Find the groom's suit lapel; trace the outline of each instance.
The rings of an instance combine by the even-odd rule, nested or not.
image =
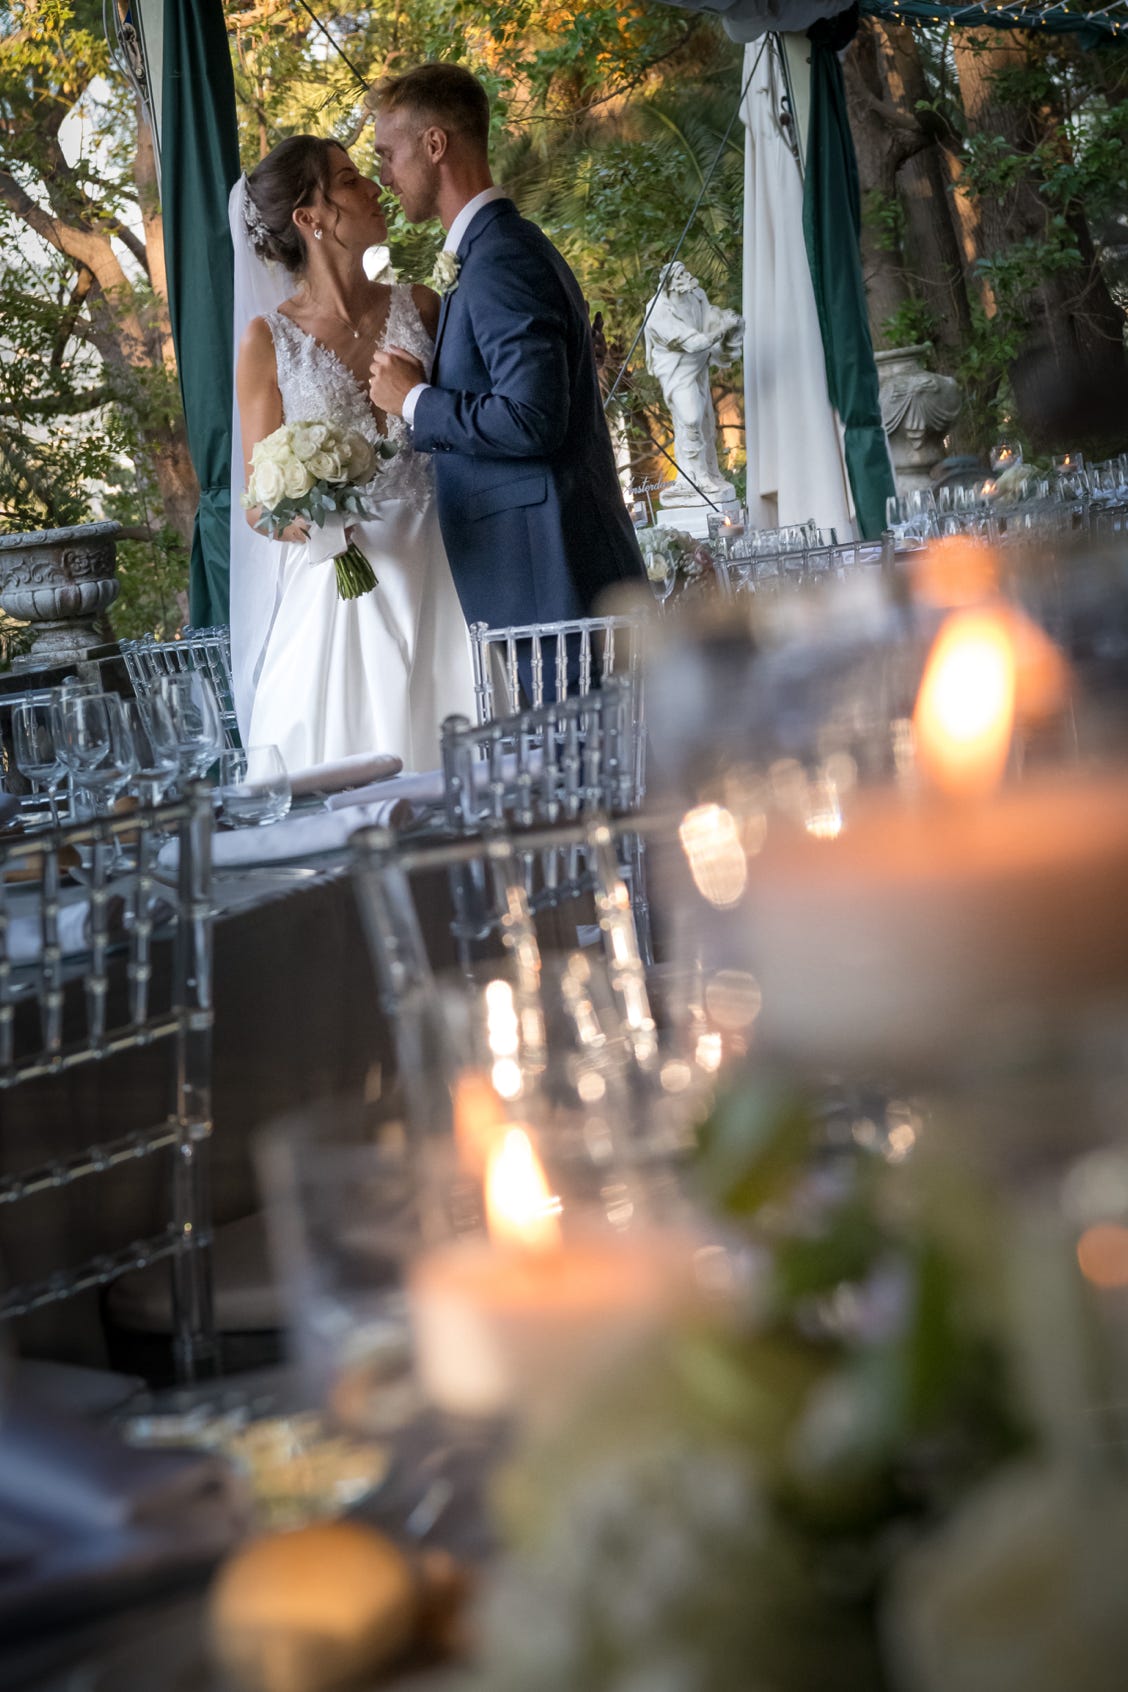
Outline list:
[[[476,214],[462,238],[457,249],[457,256],[460,266],[464,263],[472,245],[499,215],[507,211],[516,211],[514,201],[504,198],[489,202]],[[438,371],[439,357],[452,299],[457,288],[452,288],[442,296],[432,361],[432,380]]]

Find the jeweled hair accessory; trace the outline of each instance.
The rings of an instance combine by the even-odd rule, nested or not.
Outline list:
[[[244,226],[249,237],[254,241],[268,240],[271,235],[270,229],[253,199],[248,178],[244,173],[243,178],[243,203],[242,210]]]

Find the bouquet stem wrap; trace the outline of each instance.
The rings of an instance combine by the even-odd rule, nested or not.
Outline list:
[[[350,541],[346,550],[335,558],[335,565],[338,594],[342,601],[359,597],[376,587],[377,579],[367,559],[354,542]]]

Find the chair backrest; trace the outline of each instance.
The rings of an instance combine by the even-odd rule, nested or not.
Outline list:
[[[509,821],[523,827],[572,819],[595,812],[620,813],[636,810],[642,801],[644,774],[644,741],[639,709],[641,677],[629,671],[609,678],[596,691],[535,707],[476,726],[460,715],[447,718],[442,727],[442,756],[446,821],[453,833],[465,834]]]
[[[175,1354],[181,1375],[195,1374],[215,1352],[209,1273],[206,1156],[211,1127],[210,1099],[212,1010],[211,794],[195,783],[183,799],[163,805],[21,836],[0,837],[0,1094],[19,1085],[89,1065],[135,1048],[165,1046],[169,1059],[172,1109],[167,1119],[148,1131],[103,1139],[40,1166],[0,1174],[0,1209],[160,1153],[171,1154],[169,1221],[160,1233],[81,1263],[56,1266],[45,1280],[5,1288],[0,1298],[0,1322],[99,1286],[160,1259],[168,1259],[173,1277]],[[171,835],[178,843],[177,869],[164,880],[157,861],[161,843]]]
[[[468,975],[489,959],[509,957],[521,995],[535,1000],[543,950],[573,949],[579,942],[577,924],[590,923],[597,934],[625,1026],[647,1039],[653,1032],[646,991],[645,967],[649,959],[648,909],[645,896],[643,842],[647,826],[641,819],[589,817],[553,827],[523,831],[504,829],[463,841],[411,844],[380,828],[361,829],[352,839],[354,877],[361,914],[386,1010],[395,1020],[408,996],[434,986],[435,952],[450,951],[440,941],[452,940],[456,965]],[[436,892],[445,879],[450,903],[440,919],[436,912]]]
[[[522,656],[527,652],[534,696],[524,704],[536,707],[546,703],[544,681],[546,670],[554,676],[554,698],[588,693],[600,679],[625,672],[637,673],[641,667],[643,624],[638,617],[619,615],[499,628],[477,623],[470,625],[478,721],[484,725],[496,717],[512,715],[522,707],[519,667]],[[575,679],[569,686],[569,670]]]
[[[788,585],[816,585],[871,569],[891,568],[893,563],[892,536],[888,534],[881,543],[858,541],[826,546],[804,546],[791,549],[742,551],[738,547],[727,557],[718,556],[715,562],[717,580],[722,592],[732,594],[773,591]]]
[[[160,676],[192,670],[203,671],[212,682],[219,705],[225,748],[232,749],[240,745],[234,702],[229,627],[187,629],[179,639],[160,641],[151,636],[119,643],[134,691],[141,696],[152,692]]]

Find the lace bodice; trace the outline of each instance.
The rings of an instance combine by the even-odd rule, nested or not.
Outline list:
[[[381,433],[366,394],[352,372],[331,349],[325,347],[277,310],[264,316],[275,345],[278,384],[286,423],[322,419],[359,432],[375,443]],[[369,485],[375,502],[381,499],[404,499],[420,510],[432,496],[431,460],[411,448],[409,429],[400,417],[387,418],[387,434],[401,449]],[[386,325],[377,345],[398,347],[418,358],[430,376],[434,347],[415,305],[410,285],[394,285]]]

